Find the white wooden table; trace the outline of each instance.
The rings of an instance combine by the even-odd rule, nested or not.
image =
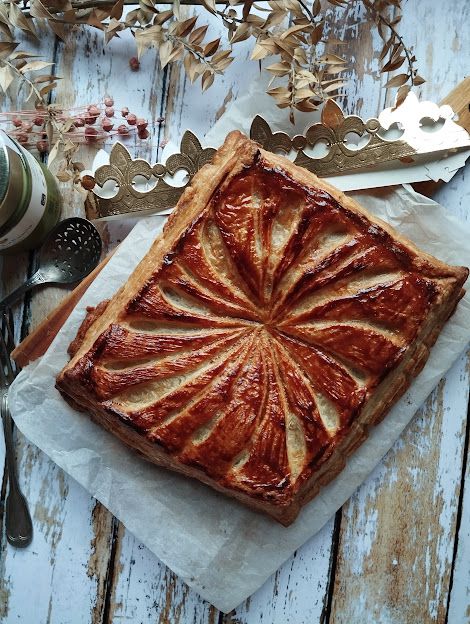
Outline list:
[[[431,395],[410,426],[366,482],[317,535],[302,547],[260,590],[228,616],[222,614],[195,594],[131,535],[109,512],[18,433],[17,447],[22,485],[31,506],[35,532],[33,544],[23,552],[7,546],[4,530],[0,538],[0,619],[1,623],[66,624],[124,622],[174,624],[316,624],[426,624],[431,622],[461,624],[470,621],[470,490],[467,423],[470,358],[467,351]],[[66,45],[56,42],[48,33],[43,36],[37,52],[57,61],[57,74],[64,77],[53,97],[64,106],[94,103],[111,93],[117,104],[152,120],[164,116],[164,125],[154,127],[153,146],[140,155],[156,160],[162,139],[179,140],[186,127],[203,134],[258,73],[257,63],[248,61],[249,47],[240,48],[237,61],[207,94],[201,95],[199,86],[192,87],[177,67],[161,71],[151,51],[145,56],[138,73],[129,72],[128,59],[136,53],[131,38],[124,36],[104,48],[100,34],[90,30],[77,33]],[[422,95],[438,101],[470,71],[470,1],[458,0],[448,3],[433,0],[405,1],[401,30],[406,42],[414,47],[421,72],[429,81],[420,88]],[[378,40],[373,28],[361,20],[358,8],[345,20],[338,9],[335,35],[349,42],[345,55],[354,59],[345,108],[372,117],[392,99],[382,86],[386,78],[377,74]],[[470,219],[470,175],[468,166],[437,194],[437,199],[461,219]],[[64,296],[64,290],[50,288],[27,299],[16,312],[26,334]],[[23,279],[31,267],[32,258],[26,255],[3,262],[2,287],[6,292]],[[82,204],[78,194],[63,184],[66,214],[82,214]],[[22,108],[21,94],[17,100],[3,101],[3,108]],[[1,491],[0,522],[6,487],[4,479]]]

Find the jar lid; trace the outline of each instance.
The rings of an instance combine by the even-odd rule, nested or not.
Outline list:
[[[24,186],[27,182],[27,176],[25,176],[25,170],[27,170],[27,165],[21,154],[21,149],[4,131],[0,131],[0,228],[13,216],[16,210],[21,209]]]

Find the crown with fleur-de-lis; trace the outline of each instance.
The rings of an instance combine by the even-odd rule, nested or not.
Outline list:
[[[321,177],[327,177],[367,170],[385,168],[394,163],[408,163],[433,154],[449,152],[470,147],[470,135],[454,121],[454,112],[449,105],[439,106],[430,102],[421,102],[411,92],[400,106],[385,109],[378,117],[364,121],[358,116],[345,114],[333,100],[326,101],[321,114],[321,121],[310,125],[304,133],[291,137],[286,132],[273,131],[266,120],[257,114],[251,125],[250,137],[268,151],[284,153],[296,163]],[[157,213],[174,206],[196,172],[213,157],[215,148],[203,148],[195,133],[186,130],[181,141],[179,153],[173,154],[164,162],[152,165],[141,159],[134,159],[120,142],[114,145],[110,154],[109,163],[98,168],[94,176],[95,185],[87,200],[87,214],[89,218],[103,218],[132,213]],[[175,174],[182,170],[186,172],[188,180],[182,185],[172,184]]]

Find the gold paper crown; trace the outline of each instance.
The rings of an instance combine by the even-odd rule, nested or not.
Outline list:
[[[379,135],[384,131],[378,119],[374,118],[364,121],[358,116],[344,116],[343,111],[333,100],[328,100],[322,109],[321,121],[310,126],[303,135],[297,135],[291,138],[285,132],[272,132],[267,122],[260,116],[256,116],[251,126],[250,137],[268,151],[289,153],[293,150],[298,151],[293,163],[305,168],[321,177],[331,176],[364,168],[410,156],[416,153],[415,149],[401,140],[387,140]],[[310,157],[306,151],[320,145],[324,146],[324,156]],[[348,139],[352,136],[362,139],[363,146],[356,145]]]
[[[415,156],[445,150],[457,149],[468,144],[468,133],[452,120],[454,111],[448,106],[439,107],[431,102],[419,102],[414,94],[410,94],[400,107],[385,109],[378,117],[364,121],[358,116],[346,116],[338,105],[330,99],[322,109],[321,121],[308,127],[304,133],[291,137],[283,132],[272,131],[268,123],[260,116],[256,116],[251,124],[250,137],[267,150],[286,153],[296,163],[321,177],[325,177],[385,166],[393,161],[408,162]],[[156,213],[174,206],[195,173],[212,158],[215,149],[203,148],[198,138],[191,131],[185,131],[180,146],[180,152],[170,156],[164,164],[158,163],[152,166],[145,160],[133,159],[122,144],[116,143],[111,150],[109,164],[98,168],[94,177],[96,184],[87,201],[87,216],[91,219],[104,218],[133,213]],[[187,173],[188,179],[184,185],[178,186],[169,182],[180,169]],[[400,128],[400,138],[388,138],[387,132]],[[356,137],[359,141],[353,142],[350,137]],[[109,190],[111,180],[114,188]]]
[[[108,218],[136,212],[147,214],[155,213],[175,205],[192,177],[203,166],[211,160],[216,150],[212,148],[203,149],[197,137],[188,130],[183,136],[180,146],[180,152],[170,156],[164,165],[160,163],[152,165],[142,159],[133,159],[126,148],[120,143],[116,143],[111,150],[108,165],[99,166],[94,175],[95,189],[87,194],[86,211],[88,219]],[[180,170],[186,171],[189,176],[188,182],[180,187],[171,185],[165,180],[166,176],[174,176]],[[137,178],[143,178],[149,182],[153,179],[155,184],[149,189],[145,189],[135,183]],[[113,191],[103,194],[97,186],[102,188],[111,181],[115,182]]]

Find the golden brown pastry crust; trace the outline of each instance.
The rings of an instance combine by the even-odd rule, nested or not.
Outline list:
[[[447,265],[427,255],[345,195],[289,161],[265,151],[238,132],[232,132],[211,163],[197,174],[151,249],[124,286],[94,321],[83,326],[74,344],[75,355],[57,378],[57,386],[67,399],[154,463],[196,478],[287,525],[294,520],[301,507],[343,468],[346,458],[367,436],[367,428],[381,420],[425,364],[431,347],[460,297],[469,270]]]

